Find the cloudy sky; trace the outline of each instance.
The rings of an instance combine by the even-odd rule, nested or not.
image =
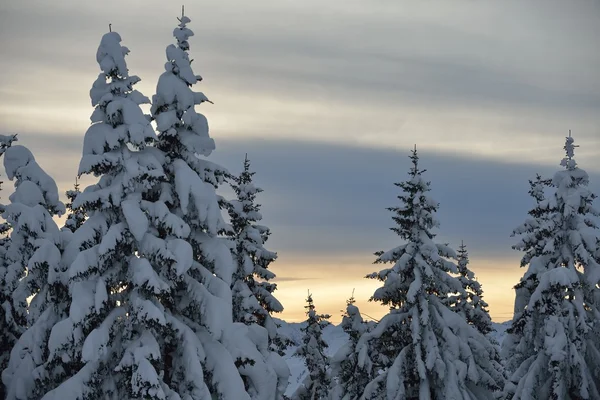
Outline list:
[[[394,182],[405,179],[410,148],[416,143],[440,208],[439,240],[458,245],[462,239],[470,248],[472,268],[482,281],[493,319],[500,321],[511,318],[514,284],[523,272],[518,266],[519,254],[511,249],[510,231],[524,219],[530,204],[527,181],[537,172],[550,175],[558,168],[565,136],[570,128],[579,146],[576,159],[591,175],[593,190],[600,192],[600,54],[600,1],[594,0],[469,1],[337,0],[320,1],[264,0],[209,0],[189,2],[185,7],[196,35],[190,42],[195,70],[205,78],[198,87],[216,104],[202,106],[218,148],[210,158],[237,172],[247,151],[252,160],[257,182],[265,190],[261,199],[266,223],[274,232],[268,245],[280,255],[275,266],[287,320],[303,319],[303,299],[310,288],[321,311],[333,314],[335,322],[353,289],[364,312],[377,318],[385,310],[367,300],[377,285],[361,277],[374,270],[372,252],[400,244],[390,229],[392,222],[385,207],[396,205]],[[19,133],[21,143],[29,146],[64,191],[73,183],[91,110],[89,90],[99,71],[94,53],[110,22],[131,52],[127,59],[130,72],[143,78],[137,88],[151,98],[165,61],[164,48],[174,40],[171,35],[180,6],[157,0],[85,1],[0,0],[0,133]]]

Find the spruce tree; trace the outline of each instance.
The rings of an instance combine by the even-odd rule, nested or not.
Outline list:
[[[276,324],[271,316],[272,313],[279,313],[283,311],[283,307],[273,294],[277,287],[276,283],[268,282],[277,276],[268,269],[271,263],[277,259],[277,253],[267,250],[264,246],[270,235],[270,229],[257,223],[263,219],[260,210],[260,205],[255,202],[257,194],[262,193],[262,189],[254,185],[253,180],[254,172],[250,171],[250,162],[246,156],[242,173],[238,176],[230,176],[231,186],[238,197],[234,200],[228,201],[226,205],[228,210],[232,227],[232,237],[234,241],[234,256],[237,266],[232,284],[233,302],[233,315],[234,321],[248,324],[257,323],[267,329],[272,346],[282,355],[287,345],[287,340],[278,333]]]
[[[536,174],[535,180],[529,180],[530,189],[528,193],[535,201],[536,205],[528,213],[531,218],[529,218],[512,232],[511,237],[519,237],[520,241],[511,247],[515,250],[523,251],[524,253],[521,259],[520,266],[523,267],[528,266],[533,258],[543,254],[546,242],[551,234],[549,227],[548,217],[553,210],[545,197],[545,192],[552,184],[552,179],[544,179],[541,175]],[[531,293],[535,290],[537,277],[535,274],[525,275],[515,288],[518,295],[514,305],[520,313],[529,301]]]
[[[376,290],[371,299],[390,307],[390,312],[382,318],[373,330],[362,335],[357,346],[360,355],[359,364],[375,378],[365,387],[364,399],[491,399],[503,385],[501,366],[497,361],[497,351],[487,338],[446,305],[448,295],[463,290],[460,281],[452,275],[458,273],[456,265],[448,259],[457,255],[445,245],[434,243],[435,234],[431,231],[439,225],[434,215],[439,204],[429,197],[430,183],[425,181],[422,176],[424,170],[419,169],[416,147],[410,157],[412,164],[408,180],[395,184],[403,191],[398,197],[400,205],[388,209],[394,213],[395,227],[391,228],[405,243],[388,251],[376,253],[376,264],[389,263],[393,265],[366,277],[383,281],[383,286]],[[369,358],[363,356],[367,349],[371,354]]]
[[[193,91],[191,87],[203,79],[192,70],[188,52],[190,48],[188,40],[194,33],[186,26],[191,20],[183,14],[173,32],[177,45],[170,44],[166,50],[167,60],[164,72],[159,78],[151,109],[159,133],[156,146],[164,156],[161,161],[166,178],[154,191],[157,201],[163,202],[170,212],[181,217],[191,231],[187,240],[191,247],[192,266],[187,269],[178,295],[174,297],[172,307],[181,314],[181,329],[191,329],[197,337],[186,337],[186,343],[173,342],[168,349],[168,378],[182,387],[189,382],[204,386],[203,391],[216,398],[246,399],[250,397],[270,400],[277,394],[278,375],[266,362],[265,358],[268,353],[268,335],[265,329],[257,326],[250,327],[233,323],[231,286],[236,268],[225,233],[232,229],[224,222],[216,190],[223,182],[228,171],[206,159],[216,147],[214,141],[210,136],[206,117],[195,110],[195,106],[209,101],[203,93]],[[192,347],[195,353],[203,354],[196,369],[190,369],[185,357]]]
[[[309,291],[305,306],[307,318],[305,326],[300,329],[304,333],[301,344],[297,349],[295,355],[303,358],[308,371],[308,375],[291,397],[292,400],[322,400],[328,398],[330,383],[329,359],[324,350],[329,347],[323,338],[323,329],[329,325],[329,321],[330,315],[324,314],[317,314],[312,297]]]
[[[61,216],[65,211],[64,205],[59,201],[58,190],[55,181],[43,171],[30,151],[23,146],[13,145],[8,148],[4,155],[4,164],[8,178],[15,181],[15,191],[10,197],[11,203],[4,208],[3,216],[12,227],[9,245],[6,252],[8,263],[7,286],[12,292],[14,320],[20,323],[21,334],[10,352],[9,362],[2,374],[2,380],[6,387],[5,398],[18,400],[38,398],[40,388],[35,381],[39,371],[38,367],[46,361],[49,334],[54,324],[66,316],[70,303],[65,267],[61,262],[61,252],[69,238],[68,234],[62,234],[53,219],[55,215]]]
[[[546,200],[545,192],[552,184],[552,179],[543,179],[540,174],[536,174],[535,180],[529,180],[530,189],[528,193],[535,200],[535,205],[528,213],[529,217],[511,233],[511,237],[519,237],[519,241],[511,248],[524,252],[520,262],[520,267],[527,267],[535,257],[543,255],[545,245],[552,235],[549,226],[548,219],[551,211],[550,202]],[[529,269],[515,287],[515,297],[513,321],[519,320],[539,282],[537,271]],[[513,332],[512,326],[507,332],[502,344],[501,355],[505,362],[505,368],[508,375],[512,375],[523,361],[521,353],[517,353],[516,349],[521,339],[520,335]]]
[[[276,259],[277,254],[266,249],[264,245],[270,234],[269,228],[256,223],[263,219],[260,210],[260,205],[255,202],[257,194],[263,191],[252,183],[255,172],[250,171],[250,162],[246,155],[243,170],[239,176],[230,176],[231,186],[236,194],[236,199],[226,202],[232,227],[230,235],[233,241],[233,255],[237,267],[234,273],[231,287],[232,291],[233,321],[251,326],[256,324],[267,329],[270,350],[263,356],[264,360],[252,359],[253,363],[274,361],[273,371],[283,371],[276,365],[284,365],[281,357],[289,340],[278,333],[276,324],[270,313],[283,311],[283,307],[273,294],[276,289],[277,285],[268,281],[275,278],[275,274],[267,268]],[[289,371],[282,376],[278,376],[278,397],[282,397],[288,384]],[[248,387],[250,382],[245,378]],[[273,350],[278,354],[271,354]]]
[[[65,228],[73,232],[80,228],[86,218],[85,211],[80,207],[76,208],[72,205],[76,198],[81,192],[79,188],[80,186],[78,180],[76,179],[73,190],[66,190],[66,196],[69,202],[65,204],[68,212],[64,227]]]
[[[358,307],[355,304],[354,295],[347,302],[346,310],[343,315],[341,325],[344,331],[348,334],[349,340],[336,353],[331,360],[332,384],[332,389],[331,396],[332,400],[357,400],[361,398],[364,389],[373,377],[359,365],[356,347],[362,335],[369,330],[369,325],[362,317]]]
[[[150,101],[133,87],[140,79],[129,73],[125,60],[129,50],[120,44],[122,38],[115,31],[103,35],[96,57],[101,71],[90,92],[94,111],[91,117],[92,123],[84,136],[83,155],[79,165],[79,174],[90,174],[99,178],[97,183],[89,186],[75,198],[72,207],[81,210],[89,216],[75,234],[64,252],[63,261],[68,266],[72,299],[69,316],[53,326],[49,341],[49,360],[45,367],[50,391],[45,394],[44,399],[115,399],[130,398],[163,399],[173,396],[173,388],[165,375],[164,350],[168,343],[181,341],[180,335],[193,335],[193,332],[174,332],[174,318],[167,308],[176,294],[181,277],[191,265],[191,250],[184,239],[190,230],[178,217],[167,212],[163,204],[152,202],[150,191],[165,177],[160,163],[161,153],[149,145],[156,137],[147,117],[138,105]],[[187,353],[190,369],[195,369],[201,356],[192,348]],[[193,381],[185,388],[188,393],[202,393],[201,381]],[[56,369],[57,360],[77,360],[69,369]],[[169,240],[160,240],[158,231],[167,232]]]
[[[600,275],[600,265],[595,257],[599,235],[597,219],[600,214],[593,206],[595,195],[588,189],[589,175],[578,167],[574,157],[574,140],[569,134],[564,147],[566,155],[560,163],[565,169],[556,173],[552,180],[550,197],[542,203],[542,207],[545,211],[540,220],[521,232],[522,238],[520,243],[536,243],[542,254],[535,254],[529,261],[528,269],[522,281],[532,278],[533,290],[523,312],[515,316],[510,332],[514,343],[516,365],[509,370],[510,378],[505,389],[506,397],[525,400],[545,398],[559,400],[600,398],[600,355],[595,327],[599,313],[595,301]],[[547,234],[539,236],[539,226],[543,226]]]
[[[457,254],[457,259],[458,279],[460,282],[463,290],[459,293],[450,295],[449,302],[451,309],[466,319],[466,321],[474,326],[484,335],[492,331],[492,325],[488,310],[488,305],[483,299],[483,291],[481,285],[476,279],[474,274],[468,267],[469,263],[468,250],[462,241]]]

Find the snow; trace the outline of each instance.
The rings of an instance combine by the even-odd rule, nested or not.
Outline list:
[[[33,207],[38,204],[45,204],[43,194],[38,185],[30,181],[24,181],[19,185],[13,193],[9,196],[9,200],[14,203],[20,203],[25,205],[29,207]]]
[[[182,160],[175,160],[173,164],[175,176],[175,189],[181,203],[181,207],[184,215],[190,212],[190,206],[193,206],[194,212],[198,214],[198,218],[208,229],[210,234],[217,234],[218,223],[221,218],[221,212],[218,204],[214,187],[204,181],[191,169],[187,163]]]
[[[156,294],[170,290],[170,284],[166,282],[160,277],[158,275],[150,263],[146,258],[140,258],[133,255],[130,260],[131,274],[131,280],[136,286],[145,288]]]
[[[302,359],[294,355],[303,335],[301,329],[307,324],[304,322],[299,323],[289,322],[275,318],[275,322],[280,325],[279,332],[287,336],[296,344],[289,347],[285,352],[284,359],[290,370],[290,374],[289,385],[285,391],[286,396],[290,396],[295,391],[306,376],[307,372],[306,367]],[[348,343],[349,337],[344,331],[342,325],[337,325],[331,324],[323,329],[323,338],[328,345],[325,353],[330,357],[334,357],[338,350]],[[506,329],[510,328],[511,321],[499,323],[492,322],[493,330],[489,335],[495,343],[503,344],[502,343],[506,335]]]
[[[81,361],[85,362],[94,361],[98,361],[106,355],[108,343],[110,339],[108,326],[102,325],[100,327],[93,330],[87,337],[83,345]]]
[[[239,376],[234,364],[232,357],[228,350],[218,342],[208,333],[200,331],[199,336],[202,342],[206,344],[204,348],[206,352],[207,360],[207,368],[214,371],[212,384],[216,387],[217,392],[221,394],[223,399],[251,400],[245,389],[241,380],[236,379],[224,380],[220,380],[216,377],[232,377]]]
[[[26,147],[19,145],[14,145],[5,150],[4,156],[4,166],[6,171],[7,177],[11,180],[17,179],[16,189],[27,181],[29,186],[25,193],[17,193],[14,198],[10,198],[12,202],[25,201],[31,206],[33,200],[38,200],[38,196],[30,183],[34,183],[43,195],[44,202],[39,204],[44,204],[50,211],[60,215],[64,214],[65,210],[64,204],[59,200],[58,189],[54,180],[40,167],[32,153]],[[31,199],[27,198],[31,195]]]
[[[135,239],[139,242],[141,242],[149,227],[149,222],[144,212],[140,208],[140,200],[136,199],[129,199],[121,202],[122,209],[128,226]]]
[[[268,358],[268,334],[265,329],[255,324],[248,326],[242,323],[232,323],[225,331],[223,335],[222,342],[234,359],[247,360],[253,361],[237,368],[240,374],[246,378],[252,398],[268,400],[275,400],[278,384],[278,374],[269,364],[265,362]],[[285,378],[287,382],[287,376]]]
[[[80,323],[90,314],[95,311],[95,294],[96,284],[92,281],[82,281],[73,283],[71,287],[72,297],[78,300],[71,303],[69,315],[72,322],[76,324]]]
[[[187,238],[190,233],[190,227],[184,220],[175,214],[171,213],[164,201],[151,202],[142,200],[141,203],[141,207],[145,212],[147,217],[152,220],[152,224],[159,228],[166,229],[173,235],[179,238]]]
[[[96,59],[102,70],[106,75],[112,74],[114,70],[116,72],[123,77],[128,77],[128,69],[125,60],[125,55],[129,52],[128,49],[120,45],[121,37],[117,32],[110,32],[103,35],[101,42],[96,55]]]

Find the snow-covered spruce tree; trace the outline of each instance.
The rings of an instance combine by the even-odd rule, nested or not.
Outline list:
[[[592,204],[596,196],[587,189],[589,181],[588,173],[577,167],[574,157],[574,139],[568,136],[564,148],[567,154],[560,164],[566,168],[555,174],[552,180],[552,193],[544,207],[551,211],[542,219],[549,234],[542,238],[543,243],[539,243],[535,224],[522,233],[522,243],[534,242],[542,249],[540,255],[534,255],[531,259],[525,277],[534,276],[536,285],[524,310],[513,322],[511,332],[516,343],[515,356],[520,362],[510,377],[505,389],[506,397],[523,400],[536,399],[600,399],[600,355],[597,336],[593,329],[599,315],[595,300],[600,273],[600,265],[593,255],[596,251],[599,233],[596,221],[600,213],[594,209]]]
[[[331,360],[332,389],[331,394],[331,400],[358,400],[362,395],[364,389],[371,380],[372,376],[358,365],[358,354],[355,349],[361,337],[369,328],[369,324],[363,320],[358,307],[354,304],[355,300],[353,296],[347,300],[347,306],[342,321],[341,325],[343,329],[349,336],[349,341],[342,346],[335,354]]]
[[[325,354],[325,350],[328,346],[323,337],[323,329],[330,324],[328,320],[331,315],[323,314],[317,314],[310,291],[307,298],[305,307],[307,316],[306,325],[300,330],[304,333],[301,344],[297,349],[295,355],[304,358],[308,373],[305,379],[300,385],[291,397],[292,400],[312,400],[327,399],[331,382],[329,368],[330,364],[328,356]]]
[[[79,174],[92,174],[99,178],[98,183],[89,186],[75,198],[72,207],[81,210],[89,217],[74,234],[64,253],[63,262],[69,266],[70,288],[72,299],[69,315],[53,327],[49,341],[49,360],[44,367],[47,389],[43,399],[125,399],[134,398],[157,399],[175,398],[174,390],[180,389],[180,399],[195,392],[197,398],[206,391],[200,375],[186,381],[184,385],[174,387],[166,373],[164,348],[171,343],[185,343],[181,336],[196,335],[192,332],[178,332],[168,307],[179,289],[180,278],[191,265],[191,250],[184,240],[190,229],[178,217],[170,214],[164,205],[152,201],[149,194],[163,178],[160,152],[148,145],[156,138],[148,117],[144,115],[139,105],[150,101],[132,86],[141,79],[129,73],[125,60],[128,49],[120,44],[122,38],[115,31],[103,35],[96,57],[101,71],[90,92],[94,112],[91,117],[92,123],[85,135]],[[190,370],[197,371],[199,355],[193,347],[185,351]],[[67,370],[56,368],[56,363],[61,360],[76,360],[81,363]],[[158,237],[159,230],[169,236],[165,241]]]
[[[529,180],[530,189],[528,193],[535,200],[535,206],[528,212],[529,218],[512,232],[511,237],[519,237],[519,241],[511,248],[524,252],[520,263],[520,267],[527,267],[535,257],[543,255],[545,246],[552,234],[548,220],[551,211],[550,202],[546,200],[545,192],[552,184],[552,179],[543,179],[541,175],[537,174],[535,180]],[[529,270],[515,287],[515,297],[513,321],[519,320],[539,282],[537,271]],[[521,339],[521,334],[513,333],[513,329],[509,328],[502,344],[501,355],[505,362],[505,369],[508,375],[512,375],[522,362],[524,354],[518,353],[516,349]]]
[[[250,162],[246,156],[242,173],[238,176],[230,176],[231,185],[238,198],[228,201],[226,205],[228,209],[232,227],[232,237],[235,243],[234,256],[237,266],[232,285],[233,301],[233,315],[234,321],[248,324],[257,323],[267,329],[273,348],[282,355],[290,340],[283,337],[277,332],[277,326],[270,314],[283,312],[283,307],[273,294],[278,285],[269,281],[275,278],[275,274],[269,269],[270,264],[278,257],[276,253],[268,250],[263,246],[270,234],[269,228],[256,223],[262,220],[260,205],[255,202],[257,194],[264,191],[253,184],[253,177],[256,173],[250,171]]]
[[[61,251],[68,240],[69,234],[62,234],[52,217],[65,213],[65,207],[59,200],[56,182],[42,170],[29,150],[22,146],[14,145],[5,150],[4,165],[8,178],[15,181],[15,191],[10,197],[11,203],[5,207],[3,217],[12,227],[6,258],[8,262],[8,272],[6,276],[7,289],[12,293],[12,304],[14,312],[14,321],[19,322],[22,333],[12,349],[7,367],[2,373],[2,380],[6,388],[5,398],[18,400],[36,398],[38,386],[35,381],[37,374],[36,368],[46,362],[48,340],[52,326],[67,315],[70,303],[65,267],[61,263]]]
[[[392,263],[390,267],[366,276],[383,281],[383,286],[376,290],[371,299],[390,307],[390,313],[384,316],[373,330],[362,335],[357,346],[359,354],[359,366],[375,377],[365,388],[363,399],[491,399],[503,385],[502,367],[497,361],[497,350],[483,334],[447,306],[445,301],[448,295],[463,290],[460,281],[450,273],[457,274],[457,266],[447,259],[456,255],[447,246],[434,243],[432,229],[439,225],[433,214],[438,210],[438,204],[428,196],[431,183],[424,181],[418,163],[419,159],[415,148],[410,157],[412,164],[407,181],[395,184],[404,191],[399,195],[400,205],[389,209],[394,213],[393,219],[397,225],[391,229],[406,243],[386,252],[378,252],[375,263]]]
[[[267,227],[257,224],[262,218],[260,211],[260,204],[256,204],[256,195],[263,191],[252,183],[255,172],[250,171],[250,162],[246,156],[244,163],[243,170],[239,176],[230,176],[231,186],[236,194],[236,199],[226,202],[232,227],[231,236],[233,243],[232,251],[237,268],[233,275],[231,287],[232,291],[233,321],[249,325],[257,324],[267,330],[269,339],[270,351],[276,351],[280,357],[290,341],[278,333],[276,323],[270,315],[274,312],[283,312],[283,307],[273,294],[276,289],[277,285],[268,281],[276,277],[274,273],[267,268],[276,259],[277,254],[266,249],[264,245],[271,233]],[[279,390],[278,397],[282,397],[287,387],[289,376],[280,376],[278,386]],[[274,360],[280,365],[279,358],[269,352],[265,357],[265,361]],[[275,364],[274,369],[278,369]]]
[[[487,309],[488,305],[483,299],[483,291],[481,285],[476,279],[474,273],[468,268],[469,260],[467,248],[463,241],[457,252],[457,259],[458,279],[462,286],[463,290],[456,294],[450,294],[448,301],[451,309],[466,319],[466,321],[474,326],[484,335],[492,331],[492,323]]]
[[[248,326],[242,323],[233,323],[231,286],[236,268],[230,249],[230,240],[222,235],[232,229],[224,222],[216,189],[222,182],[228,171],[206,159],[215,148],[214,140],[210,137],[206,118],[195,110],[195,106],[208,101],[204,93],[192,91],[191,86],[203,79],[193,72],[188,54],[189,46],[188,39],[194,34],[187,26],[191,19],[183,15],[173,33],[178,45],[169,45],[166,50],[167,60],[165,71],[159,79],[151,110],[159,132],[157,146],[165,155],[162,164],[166,176],[165,181],[156,190],[157,200],[162,202],[175,214],[180,216],[190,228],[189,242],[192,249],[193,264],[187,271],[181,295],[174,298],[174,306],[185,318],[186,324],[192,328],[200,340],[192,344],[205,355],[201,360],[202,367],[193,372],[179,351],[170,358],[173,379],[199,374],[211,395],[222,399],[273,399],[284,390],[289,372],[284,360],[277,354],[269,351],[268,331],[258,325]]]
[[[81,193],[79,188],[80,186],[78,180],[76,179],[73,190],[66,190],[66,196],[69,202],[65,204],[68,212],[64,227],[65,228],[73,232],[75,232],[82,225],[86,218],[85,212],[82,207],[74,208],[73,203],[78,194]]]
[[[535,180],[529,180],[530,189],[528,193],[534,199],[536,204],[528,213],[531,218],[529,218],[512,232],[511,237],[520,237],[520,241],[511,248],[524,252],[520,264],[521,267],[528,266],[533,258],[543,254],[546,242],[551,234],[549,227],[548,217],[552,211],[556,211],[551,208],[550,202],[546,201],[545,192],[552,184],[552,179],[543,179],[541,175],[536,174]],[[517,294],[517,298],[515,302],[515,312],[521,312],[527,304],[532,293],[537,285],[537,276],[534,274],[525,276],[515,288]]]

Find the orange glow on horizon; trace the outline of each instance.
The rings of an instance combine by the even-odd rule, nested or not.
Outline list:
[[[272,268],[280,280],[276,279],[278,289],[275,294],[285,307],[284,313],[274,315],[289,322],[300,322],[305,319],[304,308],[308,290],[312,293],[317,312],[331,315],[330,322],[340,323],[347,299],[352,295],[353,288],[356,303],[365,319],[378,319],[387,313],[387,308],[376,302],[370,302],[369,299],[377,288],[381,286],[381,282],[364,278],[366,274],[379,270],[381,266],[371,264],[372,259],[364,256],[364,261],[359,257],[353,257],[351,262],[340,258],[335,259],[327,257],[318,261],[295,257],[291,259],[281,255],[280,260],[273,264]],[[484,299],[489,305],[490,315],[495,322],[503,322],[512,318],[514,299],[513,286],[518,282],[524,271],[518,267],[518,262],[513,259],[499,260],[484,260],[471,258],[471,266],[484,291]]]

